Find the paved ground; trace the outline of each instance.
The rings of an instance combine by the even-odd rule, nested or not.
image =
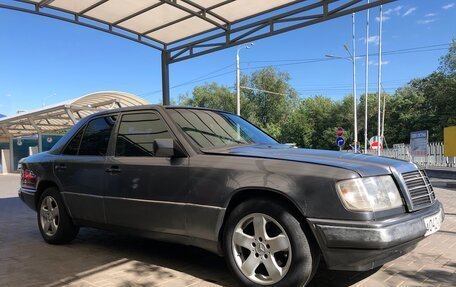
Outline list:
[[[167,244],[145,239],[91,229],[82,229],[77,239],[70,244],[62,246],[47,245],[41,238],[37,228],[35,214],[19,201],[16,194],[18,183],[18,176],[12,176],[0,176],[0,286],[60,286],[64,285],[77,286],[142,286],[146,287],[161,286],[197,287],[208,286],[237,286],[235,282],[225,266],[223,259],[199,249],[171,244]],[[437,196],[445,205],[446,218],[442,228],[438,233],[423,240],[414,251],[376,270],[369,272],[335,272],[320,270],[310,286],[455,286],[456,278],[456,190],[444,189],[436,189]]]

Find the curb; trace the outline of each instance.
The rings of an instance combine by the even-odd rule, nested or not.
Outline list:
[[[456,180],[456,170],[452,169],[447,170],[443,169],[435,169],[429,168],[425,170],[428,176],[428,177],[433,178],[445,179],[449,179]]]

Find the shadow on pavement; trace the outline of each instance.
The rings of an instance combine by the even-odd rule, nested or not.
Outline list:
[[[423,282],[427,285],[432,286],[448,286],[454,286],[455,283],[453,273],[445,270],[429,269],[423,272],[409,271],[401,271],[400,274],[401,276],[412,280],[415,282]],[[395,275],[397,271],[387,269],[385,272],[390,275]]]
[[[190,285],[196,278],[224,286],[239,286],[225,265],[224,259],[206,251],[197,248],[161,242],[127,235],[87,228],[82,228],[77,238],[70,244],[58,246],[45,243],[38,232],[36,214],[27,207],[17,197],[0,199],[0,286],[59,286],[90,279],[90,283],[98,280],[106,280],[122,272],[121,283],[115,286],[137,286],[152,287],[167,281],[174,279],[180,279],[182,284],[175,286],[183,286]],[[354,284],[375,273],[378,269],[368,272],[341,272],[322,269],[316,275],[309,286],[348,286]]]
[[[378,267],[372,270],[367,271],[363,272],[345,271],[339,271],[329,270],[323,265],[319,269],[315,275],[313,279],[309,284],[308,287],[344,287],[353,285],[361,281],[379,271],[381,267]]]
[[[77,238],[68,245],[50,245],[44,242],[38,230],[36,214],[22,203],[18,197],[0,199],[0,286],[58,286],[71,283],[91,276],[109,278],[113,270],[121,271],[127,275],[123,286],[153,286],[168,278],[172,278],[188,274],[194,277],[225,286],[235,286],[235,282],[226,267],[223,258],[197,248],[159,242],[147,239],[104,231],[88,228],[82,228]],[[139,283],[132,281],[136,277],[148,278],[147,282]],[[177,271],[185,273],[180,275]]]

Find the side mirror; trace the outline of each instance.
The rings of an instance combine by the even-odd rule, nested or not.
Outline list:
[[[183,152],[176,146],[173,139],[156,139],[153,144],[154,154],[157,157],[175,157],[182,156]]]

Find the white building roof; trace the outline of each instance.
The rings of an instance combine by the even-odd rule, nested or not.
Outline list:
[[[54,132],[69,129],[80,119],[98,111],[115,108],[148,104],[147,101],[139,97],[128,93],[113,91],[104,91],[90,94],[74,99],[60,103],[29,111],[6,117],[0,118],[0,136],[14,137],[33,134],[37,134],[38,131],[45,132]]]

